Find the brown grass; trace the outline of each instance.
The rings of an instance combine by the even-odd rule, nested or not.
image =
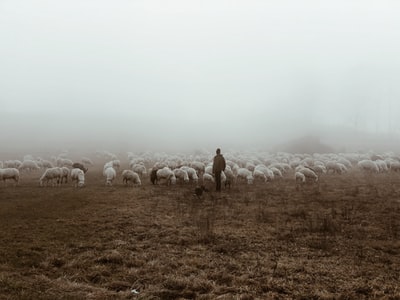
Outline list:
[[[100,170],[90,170],[87,176],[87,187],[77,190],[69,184],[59,188],[41,188],[36,184],[40,174],[24,175],[18,187],[0,187],[0,299],[294,299],[400,299],[400,177],[396,174],[385,174],[369,178],[357,173],[324,176],[319,185],[307,185],[297,190],[292,178],[265,184],[235,186],[218,194],[211,191],[198,200],[193,194],[194,186],[152,186],[146,178],[142,187],[125,187],[119,181],[112,187],[105,187]],[[132,293],[133,288],[140,294]]]

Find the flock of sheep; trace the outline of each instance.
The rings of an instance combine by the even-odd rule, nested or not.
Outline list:
[[[395,172],[400,171],[400,158],[391,152],[379,154],[370,153],[308,154],[294,154],[279,152],[274,154],[261,152],[236,152],[232,151],[224,154],[226,161],[226,170],[221,174],[222,182],[226,187],[232,184],[252,184],[258,182],[266,183],[283,178],[291,178],[299,185],[309,182],[313,183],[318,182],[319,178],[325,174],[342,174],[356,170],[369,173]],[[197,185],[206,185],[214,182],[212,167],[213,153],[206,153],[191,155],[184,154],[148,153],[136,154],[131,152],[127,153],[128,164],[126,169],[121,170],[121,162],[116,155],[106,151],[96,151],[95,159],[103,162],[103,174],[106,185],[113,185],[119,172],[124,185],[141,185],[144,179],[148,180],[153,184],[160,184],[173,185],[177,183],[193,183]],[[77,163],[68,157],[68,153],[63,153],[48,160],[25,155],[22,160],[12,160],[0,161],[0,178],[6,186],[6,180],[13,180],[16,186],[19,182],[21,173],[42,172],[38,180],[39,186],[58,186],[68,182],[69,177],[75,187],[84,187],[86,172],[95,165],[90,158],[82,157]]]

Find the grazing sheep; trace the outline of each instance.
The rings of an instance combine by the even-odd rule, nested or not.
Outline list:
[[[147,171],[145,165],[139,163],[135,163],[130,166],[131,170],[138,174],[138,175],[143,177],[143,176],[147,175]]]
[[[398,161],[393,161],[391,162],[390,163],[390,170],[394,171],[395,172],[399,172],[400,170],[400,162]]]
[[[251,171],[245,168],[239,168],[237,172],[237,180],[246,180],[247,182],[247,184],[252,184],[254,180],[254,179],[253,175]]]
[[[269,170],[271,170],[273,172],[274,178],[279,177],[279,178],[283,178],[283,175],[281,170],[275,167],[270,167]]]
[[[191,180],[195,183],[197,184],[198,182],[199,177],[198,176],[197,172],[194,168],[188,167],[187,167],[184,166],[180,168],[184,170],[187,172],[189,179],[190,180]]]
[[[82,163],[73,163],[72,168],[77,168],[81,169],[85,174],[88,170],[88,168],[86,168]]]
[[[156,174],[157,180],[158,183],[160,180],[165,181],[165,182],[167,185],[176,184],[176,177],[173,171],[168,167],[164,167],[164,168],[157,170]]]
[[[298,171],[296,172],[295,173],[295,177],[296,183],[301,183],[299,182],[303,183],[306,182],[306,178],[304,174]]]
[[[347,167],[342,163],[334,161],[329,161],[328,163],[327,161],[326,168],[328,174],[330,170],[332,173],[341,174],[347,172]]]
[[[303,174],[306,178],[307,179],[312,179],[315,181],[313,182],[318,182],[318,176],[312,169],[307,167],[304,167],[297,171]]]
[[[259,181],[259,180],[263,182],[267,182],[268,180],[265,174],[261,170],[257,169],[253,171],[253,172],[254,181]]]
[[[65,178],[65,182],[66,184],[68,181],[68,176],[70,172],[70,170],[66,167],[62,167],[60,168],[62,173],[61,176],[61,183],[63,183],[64,181]]]
[[[188,173],[184,170],[180,168],[179,169],[175,169],[173,170],[174,174],[178,181],[179,180],[180,180],[184,182],[184,183],[188,183],[189,181],[189,177]]]
[[[51,181],[53,186],[54,186],[54,180],[56,180],[56,185],[59,185],[61,180],[62,172],[61,168],[57,167],[52,167],[54,168],[48,168],[43,174],[39,180],[40,187],[41,185],[42,187],[45,181],[47,187],[49,181]]]
[[[50,161],[46,160],[41,160],[40,163],[42,168],[47,168],[45,169],[49,168],[53,168],[54,166]]]
[[[66,158],[58,157],[56,161],[56,165],[59,167],[68,167],[72,168],[73,164],[72,160]]]
[[[226,166],[225,171],[223,171],[226,177],[225,186],[230,188],[233,182],[235,182],[236,178],[230,166]]]
[[[94,165],[91,159],[90,159],[86,157],[82,157],[81,161],[84,165],[88,165],[92,166]]]
[[[375,162],[375,161],[370,160],[366,159],[358,162],[358,167],[362,170],[371,173],[379,173],[379,168]]]
[[[75,187],[83,187],[85,182],[85,178],[84,171],[79,168],[73,168],[71,171],[71,181],[74,182],[75,182]]]
[[[22,162],[18,160],[8,160],[4,162],[4,168],[16,168],[18,169],[22,164]]]
[[[116,172],[114,168],[113,167],[109,167],[105,169],[103,173],[106,178],[106,183],[104,184],[111,186],[113,181],[116,177]]]
[[[32,160],[24,160],[20,166],[19,169],[21,171],[30,171],[39,170],[40,168],[36,162]]]
[[[216,183],[215,182],[214,176],[208,173],[204,173],[203,176],[203,182],[204,184],[208,182],[212,183]]]
[[[131,170],[124,170],[122,173],[123,182],[124,184],[128,184],[128,182],[131,182],[133,186],[134,185],[141,185],[141,181],[139,176],[140,175],[135,172]]]
[[[6,185],[6,180],[11,179],[13,179],[14,180],[16,185],[18,184],[20,176],[19,170],[15,168],[7,168],[3,169],[0,169],[0,180],[2,180]]]
[[[198,174],[200,174],[204,173],[205,169],[205,167],[204,163],[203,163],[199,161],[194,161],[190,163],[189,166],[193,168],[197,171]]]

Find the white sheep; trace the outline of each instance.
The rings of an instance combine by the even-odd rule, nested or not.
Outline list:
[[[141,185],[141,181],[139,176],[140,175],[135,172],[131,170],[123,170],[122,175],[123,182],[124,184],[128,184],[128,182],[131,182],[133,186],[134,185]]]
[[[213,175],[208,173],[204,173],[202,179],[203,179],[203,183],[206,184],[207,182],[214,183],[215,183],[215,180]]]
[[[253,175],[251,171],[245,168],[239,168],[237,172],[237,180],[246,180],[247,182],[247,184],[252,184],[254,180],[254,179]]]
[[[81,161],[84,165],[88,165],[93,166],[93,164],[92,160],[86,157],[82,157],[81,160]]]
[[[130,166],[131,170],[138,174],[138,175],[143,177],[143,176],[147,175],[147,170],[144,164],[139,163],[135,163]]]
[[[257,169],[256,168],[253,172],[254,181],[259,181],[259,180],[263,182],[267,182],[268,180],[268,179],[265,174],[261,170]]]
[[[116,172],[114,168],[112,167],[107,167],[104,171],[103,173],[106,178],[106,185],[110,185],[111,186],[113,181],[116,177]]]
[[[85,183],[85,176],[84,171],[79,168],[73,168],[70,175],[71,177],[71,181],[74,182],[75,182],[75,187],[83,187]]]
[[[388,172],[389,168],[387,166],[386,162],[383,160],[376,160],[375,163],[378,167],[380,172]]]
[[[164,167],[164,168],[157,170],[156,173],[157,180],[159,183],[160,179],[161,181],[165,181],[166,185],[176,184],[176,178],[174,172],[168,167]]]
[[[281,170],[276,167],[269,167],[271,168],[267,168],[272,171],[275,178],[276,177],[283,178],[283,175]]]
[[[306,178],[307,179],[311,179],[315,181],[313,182],[318,182],[318,176],[312,169],[307,167],[304,167],[296,171],[302,173]]]
[[[367,159],[366,159],[358,162],[357,165],[361,170],[371,173],[379,173],[379,168],[375,162],[371,160]]]
[[[56,161],[56,165],[59,167],[68,167],[72,168],[73,163],[72,160],[66,158],[58,157]]]
[[[306,178],[304,174],[298,171],[296,172],[295,173],[295,177],[296,183],[304,183],[306,182]]]
[[[197,171],[198,175],[199,174],[203,173],[205,170],[205,164],[199,161],[193,161],[188,165],[193,168]]]
[[[21,171],[30,171],[39,170],[40,168],[36,162],[32,160],[24,160],[20,166],[19,169]]]
[[[68,181],[68,177],[70,173],[70,172],[69,168],[68,168],[64,166],[64,167],[59,168],[61,169],[61,179],[60,183],[63,183],[65,179],[65,183],[69,182]]]
[[[54,166],[50,161],[46,160],[41,160],[40,163],[42,168],[53,168]]]
[[[176,168],[178,169],[174,169],[173,171],[176,178],[183,181],[184,183],[188,183],[189,181],[189,176],[187,172],[187,171],[184,170],[180,168]]]
[[[4,168],[16,168],[18,169],[22,164],[22,162],[18,160],[8,160],[4,162]]]
[[[187,172],[189,179],[190,180],[191,180],[195,183],[197,184],[198,182],[199,177],[198,176],[197,171],[193,168],[185,166],[182,166],[181,169],[185,170]]]
[[[400,162],[398,161],[393,161],[391,162],[390,163],[390,170],[391,170],[395,172],[396,172],[400,171]]]
[[[105,164],[103,168],[103,176],[106,176],[105,171],[107,168],[111,167],[115,170],[119,169],[120,165],[120,161],[118,160],[113,160],[111,161],[110,161],[106,163]]]
[[[40,177],[39,182],[40,186],[43,186],[44,182],[45,182],[47,186],[50,180],[51,181],[53,186],[54,184],[54,180],[56,180],[56,185],[60,184],[61,176],[62,176],[62,172],[61,168],[57,167],[54,167],[46,169],[42,176]]]
[[[16,185],[18,184],[20,176],[19,170],[15,168],[3,168],[5,169],[0,169],[0,180],[2,180],[6,185],[6,180],[11,179],[13,179],[14,180]]]

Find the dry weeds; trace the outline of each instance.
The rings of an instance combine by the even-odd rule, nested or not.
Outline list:
[[[142,187],[124,187],[120,181],[114,187],[105,187],[100,170],[90,170],[87,176],[87,186],[82,189],[72,188],[69,184],[59,188],[41,188],[37,186],[38,174],[25,175],[18,187],[0,187],[0,298],[5,299],[332,299],[400,299],[400,177],[395,173],[367,179],[357,173],[324,176],[318,186],[308,185],[297,190],[292,178],[266,184],[235,186],[218,194],[211,191],[199,199],[193,195],[194,186],[152,186],[146,178]]]

